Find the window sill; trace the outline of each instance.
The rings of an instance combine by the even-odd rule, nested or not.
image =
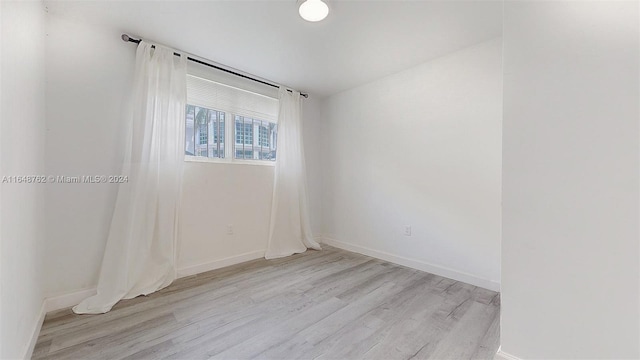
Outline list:
[[[187,162],[213,163],[219,164],[242,165],[249,165],[268,166],[275,167],[275,161],[248,160],[235,160],[224,158],[225,159],[215,158],[210,158],[206,157],[198,156],[185,155],[184,161]]]

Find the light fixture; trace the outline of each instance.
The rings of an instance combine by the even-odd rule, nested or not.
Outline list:
[[[314,22],[320,21],[324,19],[328,15],[329,11],[328,5],[321,0],[306,0],[300,5],[299,9],[299,13],[302,18],[307,21]]]

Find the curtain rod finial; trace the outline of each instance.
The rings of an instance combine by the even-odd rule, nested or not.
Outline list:
[[[130,42],[138,44],[142,41],[140,39],[136,39],[131,37],[127,34],[122,34],[121,37],[122,40],[126,42]]]

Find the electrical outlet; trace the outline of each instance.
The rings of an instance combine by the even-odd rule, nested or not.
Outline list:
[[[233,235],[234,233],[233,226],[232,224],[228,224],[227,227],[227,234],[229,235]]]
[[[404,228],[404,235],[407,236],[411,236],[411,227],[410,225],[406,225]]]

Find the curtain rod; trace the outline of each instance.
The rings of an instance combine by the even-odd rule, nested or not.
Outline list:
[[[236,72],[219,66],[205,62],[204,61],[187,56],[187,60],[194,62],[216,69],[230,74],[250,80],[272,87],[278,88],[281,86],[266,81],[251,77],[247,75]],[[138,44],[141,42],[141,39],[135,39],[126,34],[121,35],[122,40],[126,42],[130,42]],[[307,99],[309,95],[305,93],[300,93],[301,96]],[[174,56],[182,56],[178,53],[174,52]],[[288,88],[287,91],[294,92]],[[151,46],[155,48],[154,44]]]

